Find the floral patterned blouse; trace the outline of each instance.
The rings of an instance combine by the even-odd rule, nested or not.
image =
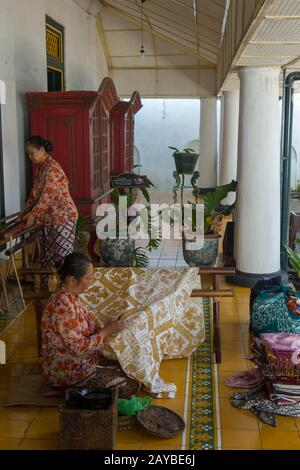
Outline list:
[[[26,207],[31,209],[32,216],[34,215],[36,222],[45,225],[63,225],[68,221],[76,221],[78,217],[78,213],[73,200],[70,195],[69,188],[69,182],[64,172],[59,163],[55,161],[52,157],[48,156],[43,164],[38,166],[34,178],[34,184],[29,198],[27,202]]]
[[[101,348],[103,337],[97,331],[96,325],[87,310],[83,305],[79,297],[74,295],[60,287],[50,298],[47,306],[43,314],[41,325],[42,341],[43,371],[43,376],[45,380],[53,386],[59,388],[65,388],[82,380],[95,371],[101,354]]]

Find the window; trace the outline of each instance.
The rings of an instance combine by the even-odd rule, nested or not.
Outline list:
[[[52,19],[46,15],[46,39],[47,61],[48,91],[64,91],[64,27],[56,22]]]

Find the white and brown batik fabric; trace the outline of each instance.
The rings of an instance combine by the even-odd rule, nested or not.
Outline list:
[[[200,344],[204,340],[205,334],[202,299],[190,299],[191,290],[199,283],[198,268],[161,269],[127,268],[100,268],[95,271],[95,277],[92,286],[82,295],[82,299],[89,312],[93,314],[96,323],[101,327],[111,320],[115,319],[122,315],[126,328],[118,334],[105,339],[102,346],[103,355],[110,359],[118,360],[124,372],[130,377],[143,384],[149,392],[157,394],[165,394],[171,397],[176,394],[176,385],[172,383],[167,383],[159,376],[160,364],[163,359],[181,358],[189,356]]]

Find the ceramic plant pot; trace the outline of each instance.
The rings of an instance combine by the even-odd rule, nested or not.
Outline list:
[[[214,266],[216,262],[218,254],[218,246],[220,235],[216,234],[213,234],[204,236],[203,242],[201,248],[199,242],[186,240],[183,235],[182,242],[183,255],[187,264],[192,267]]]
[[[100,249],[100,253],[103,260],[108,266],[114,266],[127,267],[132,265],[132,255],[135,248],[135,244],[134,240],[129,238],[125,239],[116,239],[106,238],[105,240],[101,240]]]

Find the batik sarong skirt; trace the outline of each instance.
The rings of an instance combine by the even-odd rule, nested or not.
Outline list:
[[[62,261],[69,254],[73,252],[75,240],[76,221],[68,221],[63,225],[58,225],[44,226],[43,230],[43,234],[41,242],[41,265],[44,267],[54,267],[58,263]]]

